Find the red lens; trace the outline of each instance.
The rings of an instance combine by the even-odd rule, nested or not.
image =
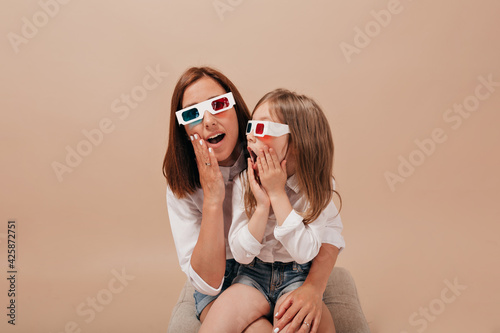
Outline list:
[[[229,102],[227,98],[225,97],[223,97],[212,102],[212,107],[214,111],[218,111],[229,106]]]
[[[264,124],[260,123],[259,122],[256,126],[255,133],[260,135],[263,134],[264,130]]]

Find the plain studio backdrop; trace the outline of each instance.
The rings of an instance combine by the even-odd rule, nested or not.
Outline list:
[[[237,85],[251,110],[265,92],[282,86],[315,98],[328,116],[335,140],[335,176],[343,201],[342,216],[347,246],[336,264],[350,270],[356,282],[363,309],[373,333],[454,332],[500,333],[499,240],[500,160],[499,156],[500,56],[499,30],[500,2],[492,0],[474,1],[379,0],[375,1],[220,0],[190,1],[1,0],[0,6],[1,62],[0,265],[0,327],[2,332],[165,332],[173,306],[186,279],[179,267],[168,220],[162,163],[167,143],[170,100],[176,80],[188,66],[212,65],[226,74]],[[8,221],[16,221],[15,297],[9,296]],[[15,327],[8,322],[11,302],[15,301]]]

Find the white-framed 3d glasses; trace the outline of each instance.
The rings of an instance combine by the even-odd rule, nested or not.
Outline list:
[[[250,120],[247,124],[246,133],[248,136],[252,131],[254,135],[258,137],[262,137],[267,135],[277,137],[290,133],[289,126],[285,124],[278,123],[267,121],[260,121]]]
[[[227,93],[199,103],[185,108],[175,112],[178,121],[180,125],[184,125],[192,123],[203,119],[204,112],[207,111],[214,115],[232,108],[235,104],[234,98],[232,92]]]

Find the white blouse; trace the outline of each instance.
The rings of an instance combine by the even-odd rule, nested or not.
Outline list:
[[[203,199],[204,197],[202,188],[198,188],[193,194],[189,194],[185,197],[181,199],[177,198],[167,185],[166,198],[171,229],[181,269],[187,276],[194,288],[200,292],[207,295],[215,295],[219,293],[222,287],[223,279],[218,288],[214,288],[204,281],[194,270],[191,265],[191,256],[199,236],[202,218]],[[225,187],[225,196],[223,204],[223,211],[226,251],[226,259],[233,259],[227,240],[232,218],[232,193],[234,180],[240,172],[246,168],[246,159],[242,153],[232,167],[219,167],[223,176]]]
[[[204,281],[191,266],[191,256],[198,239],[202,219],[203,197],[203,191],[200,187],[193,193],[181,199],[177,198],[167,185],[166,199],[170,224],[179,262],[182,271],[187,275],[188,279],[195,289],[206,295],[217,295],[222,288],[223,278],[218,288],[214,288]],[[224,229],[226,244],[226,259],[233,259],[233,254],[230,248],[228,239],[232,220],[236,221],[238,225],[238,230],[244,227],[243,222],[249,223],[242,207],[243,193],[238,175],[246,168],[246,159],[242,153],[232,167],[220,167],[225,185],[225,198],[223,204]],[[289,239],[288,243],[293,253],[293,247],[298,250],[294,252],[301,252],[305,244],[305,240],[298,239],[296,230],[303,228],[310,229],[311,223],[307,228],[302,222],[302,218],[297,214],[292,212],[283,225],[279,228],[281,232],[281,240]],[[314,237],[325,242],[341,248],[345,247],[341,234],[342,226],[340,217],[336,217],[335,223],[327,225],[321,237]],[[273,244],[269,244],[265,247],[253,238],[241,243],[251,249],[255,255],[260,253],[259,258],[268,258],[267,253],[277,253],[271,249]],[[335,216],[336,209],[332,202],[324,212],[329,211],[328,216]],[[311,259],[315,257],[321,245],[318,241],[316,251],[309,250],[308,258],[312,254]],[[293,202],[306,204],[300,200],[298,193],[294,193],[298,200],[291,201],[294,208],[299,209]],[[277,260],[282,258],[279,254],[277,257],[271,256]],[[287,183],[287,192],[291,180],[292,176]],[[243,255],[248,262],[247,252]],[[244,230],[240,237],[245,238]],[[240,184],[239,188],[235,188],[236,183]],[[299,189],[294,186],[295,192]],[[235,209],[235,217],[232,216]]]
[[[295,261],[300,264],[310,261],[318,254],[322,243],[332,244],[341,250],[346,246],[341,234],[343,227],[340,216],[337,209],[332,201],[323,211],[317,219],[307,225],[302,222],[303,218],[297,212],[305,211],[307,204],[305,197],[299,191],[298,184],[295,174],[286,181],[286,191],[293,209],[281,226],[277,225],[275,216],[271,209],[263,239],[259,240],[254,238],[248,228],[249,219],[245,213],[243,196],[244,190],[240,177],[236,177],[233,192],[233,219],[229,234],[229,245],[235,260],[243,264],[248,264],[256,257],[265,262],[288,262]],[[242,175],[246,177],[246,170]]]

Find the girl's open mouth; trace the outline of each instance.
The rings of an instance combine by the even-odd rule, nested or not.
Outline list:
[[[255,167],[254,168],[255,170],[256,164],[257,156],[250,147],[247,147],[247,149],[249,152],[252,163]]]
[[[259,176],[259,172],[257,164],[256,165],[257,156],[250,147],[247,147],[247,148],[249,152],[252,164],[251,168],[252,167],[254,171],[255,178],[258,184],[261,184]]]

